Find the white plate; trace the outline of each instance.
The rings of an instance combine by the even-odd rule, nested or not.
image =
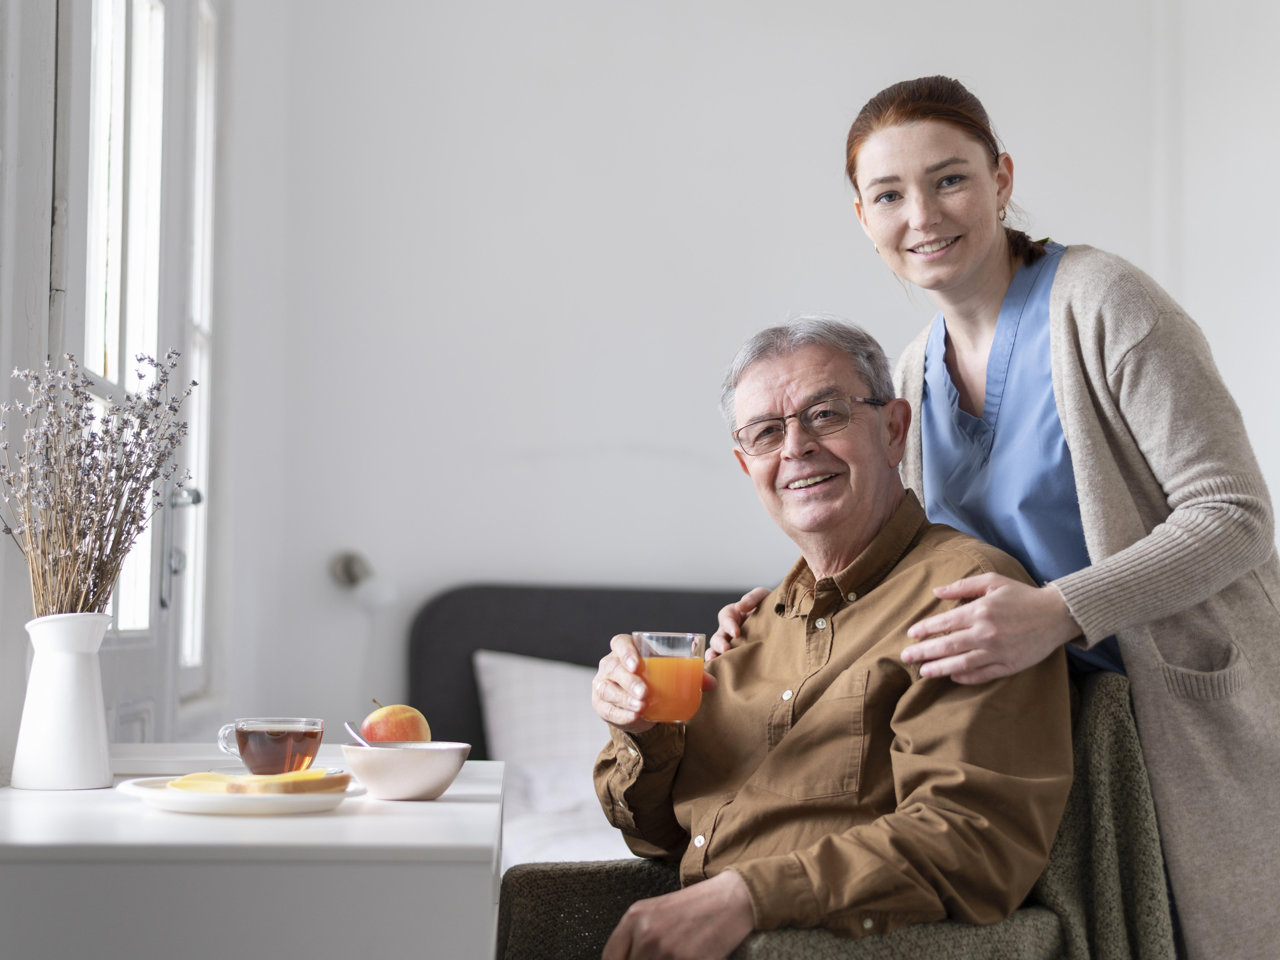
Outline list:
[[[367,790],[353,780],[344,792],[286,794],[233,794],[199,793],[167,788],[167,784],[177,777],[165,776],[127,780],[117,785],[116,789],[125,794],[140,799],[153,808],[172,812],[233,815],[272,815],[315,813],[333,810],[345,799],[363,795]]]

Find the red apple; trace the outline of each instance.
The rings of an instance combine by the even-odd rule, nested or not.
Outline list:
[[[384,706],[374,700],[378,708],[367,715],[361,723],[360,732],[366,741],[431,741],[431,732],[428,722],[420,711],[408,705],[398,704]]]

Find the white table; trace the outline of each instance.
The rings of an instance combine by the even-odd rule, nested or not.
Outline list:
[[[345,799],[334,811],[296,816],[235,816],[174,813],[157,810],[114,789],[79,791],[27,791],[0,787],[0,956],[36,960],[99,960],[167,958],[222,960],[255,956],[270,960],[391,957],[488,959],[494,952],[501,840],[503,765],[499,761],[468,762],[444,796],[431,802],[378,801],[367,796]],[[198,743],[113,746],[113,769],[119,779],[224,767],[230,759]],[[317,762],[341,767],[339,748],[325,746]]]

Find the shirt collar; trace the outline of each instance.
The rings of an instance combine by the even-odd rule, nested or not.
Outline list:
[[[816,600],[830,599],[851,602],[867,594],[881,582],[906,554],[928,521],[924,510],[913,491],[907,490],[900,504],[869,545],[846,567],[835,575],[817,580],[803,557],[798,560],[783,582],[775,608],[776,615],[788,617],[806,616],[812,609]]]

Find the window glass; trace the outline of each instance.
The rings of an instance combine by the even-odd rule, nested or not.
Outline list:
[[[85,344],[82,358],[86,369],[110,380],[119,378],[119,329],[122,275],[120,266],[123,255],[124,113],[126,10],[124,0],[97,0],[92,7],[91,81],[89,119]]]
[[[93,5],[88,157],[88,193],[83,364],[97,379],[95,391],[101,399],[147,388],[151,368],[137,364],[137,355],[159,356],[159,333],[165,81],[165,8],[162,0],[98,0]],[[153,595],[153,525],[149,524],[126,557],[112,602],[116,626],[121,632],[150,630]]]
[[[126,312],[123,331],[125,344],[123,367],[129,374],[124,385],[132,391],[139,383],[131,374],[138,369],[136,359],[139,354],[158,356],[158,330],[163,126],[165,38],[164,5],[158,0],[133,0],[129,63],[128,166],[128,187]]]

